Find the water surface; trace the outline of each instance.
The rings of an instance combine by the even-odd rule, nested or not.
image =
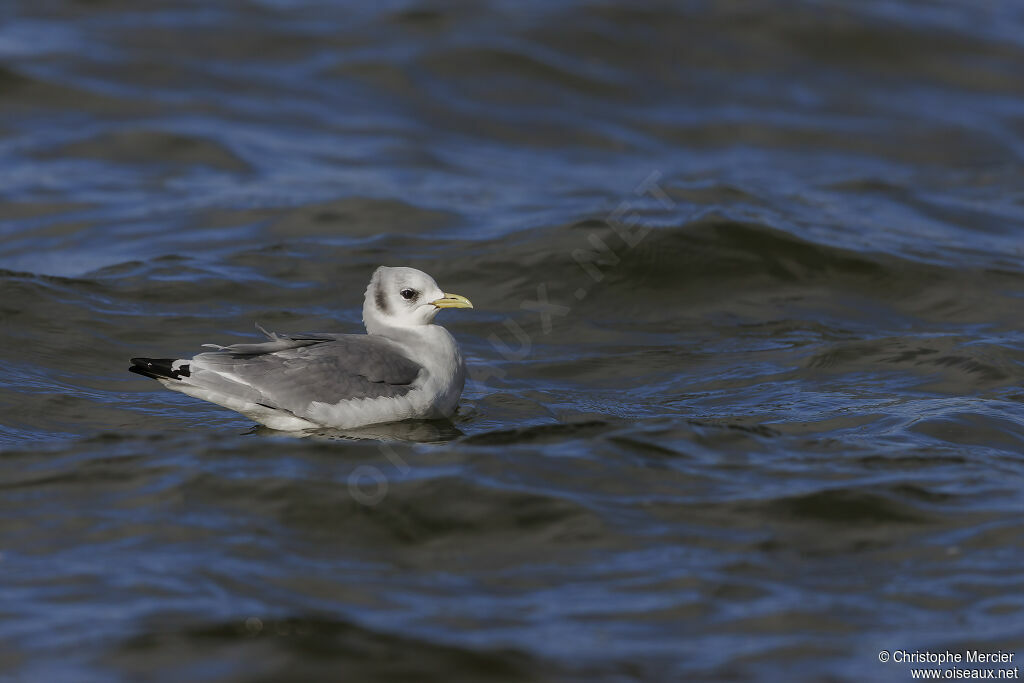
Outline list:
[[[0,14],[0,672],[17,680],[581,680],[909,680],[909,666],[878,663],[879,650],[1020,650],[1024,631],[1024,389],[1024,191],[1024,11],[1017,2],[489,3],[158,2],[45,0],[5,3]],[[298,439],[258,429],[237,414],[168,391],[126,371],[128,357],[189,355],[202,343],[255,340],[254,322],[282,332],[359,330],[363,289],[378,264],[417,266],[477,305],[439,318],[459,339],[473,372],[453,425],[420,424]]]

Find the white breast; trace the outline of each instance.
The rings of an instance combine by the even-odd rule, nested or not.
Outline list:
[[[464,386],[466,371],[465,364],[458,346],[451,334],[445,328],[435,325],[427,325],[415,330],[413,335],[416,339],[405,338],[399,342],[408,356],[423,366],[424,370],[417,378],[416,387],[409,395],[415,404],[415,411],[420,419],[431,419],[449,417],[454,413]]]

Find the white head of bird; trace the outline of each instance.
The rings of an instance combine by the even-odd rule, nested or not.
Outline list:
[[[376,269],[366,290],[363,308],[363,321],[369,334],[378,333],[387,328],[407,328],[429,325],[442,308],[473,308],[471,302],[463,296],[444,292],[428,274],[414,268],[382,266]]]

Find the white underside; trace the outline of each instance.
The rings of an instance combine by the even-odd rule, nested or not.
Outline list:
[[[273,409],[222,393],[188,384],[180,380],[168,379],[159,379],[160,383],[169,389],[224,407],[242,414],[251,419],[272,429],[284,431],[294,431],[312,429],[323,426],[299,417],[288,411]]]

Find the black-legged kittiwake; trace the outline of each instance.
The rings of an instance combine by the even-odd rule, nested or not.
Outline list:
[[[443,292],[428,274],[409,267],[380,267],[375,271],[365,293],[362,318],[368,334],[316,334],[284,335],[263,331],[270,341],[252,344],[210,345],[218,350],[201,353],[189,359],[132,358],[130,371],[155,379],[167,388],[229,408],[275,430],[299,430],[326,427],[345,429],[400,420],[447,418],[453,416],[463,389],[467,369],[458,346],[449,331],[431,321],[442,308],[472,308],[471,302],[463,296]]]

